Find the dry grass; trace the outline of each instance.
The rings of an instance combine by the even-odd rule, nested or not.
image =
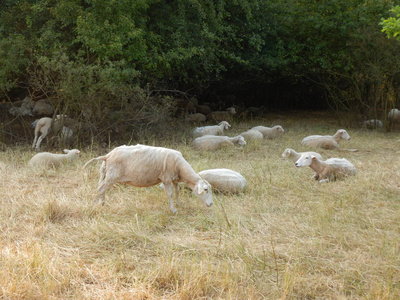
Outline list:
[[[197,172],[206,168],[223,167],[237,170],[247,178],[250,187],[244,194],[231,196],[214,194],[215,206],[208,208],[184,189],[177,216],[170,212],[166,196],[157,186],[143,189],[119,185],[107,193],[107,204],[103,207],[93,207],[92,201],[96,193],[98,170],[94,165],[84,172],[80,169],[84,162],[98,154],[83,150],[81,161],[57,169],[34,171],[25,166],[33,154],[28,148],[10,149],[0,154],[0,242],[0,298],[7,299],[400,299],[400,207],[399,134],[367,131],[352,127],[343,117],[339,121],[325,116],[293,117],[275,115],[268,119],[235,124],[229,134],[234,135],[255,124],[272,125],[281,124],[287,131],[282,139],[247,145],[243,150],[223,150],[210,153],[194,151],[184,142],[172,146],[166,142],[152,144],[179,149]],[[360,152],[320,151],[325,157],[346,157],[359,169],[356,177],[326,184],[311,180],[312,170],[308,168],[295,169],[293,163],[281,159],[280,155],[287,146],[302,151],[306,150],[300,144],[302,137],[314,133],[333,134],[339,127],[345,127],[353,139],[342,143],[342,148],[357,148]]]

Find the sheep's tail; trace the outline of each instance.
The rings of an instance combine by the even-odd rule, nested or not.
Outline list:
[[[94,158],[85,163],[85,165],[81,168],[84,169],[90,164],[94,161],[102,160],[104,161],[106,160],[106,156],[100,156],[96,158]]]

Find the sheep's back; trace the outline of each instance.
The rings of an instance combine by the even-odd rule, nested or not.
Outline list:
[[[205,170],[198,173],[202,178],[206,180],[211,184],[213,188],[221,192],[226,193],[239,193],[243,191],[247,186],[247,182],[245,178],[239,173],[235,171],[228,169],[208,169],[210,170]]]
[[[314,136],[309,136],[305,138],[302,140],[302,144],[308,146],[315,148],[331,149],[335,149],[339,147],[338,143],[330,136],[324,136],[312,135]]]

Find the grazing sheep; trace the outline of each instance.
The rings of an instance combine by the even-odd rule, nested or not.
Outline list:
[[[383,124],[381,120],[373,119],[369,120],[367,120],[363,122],[363,126],[369,129],[383,128]]]
[[[309,147],[328,149],[335,149],[339,147],[339,143],[341,139],[351,140],[350,139],[350,137],[346,130],[343,129],[339,129],[333,136],[329,135],[321,136],[323,135],[314,135],[306,137],[302,140],[302,145],[311,146]]]
[[[35,136],[31,147],[37,151],[40,149],[40,144],[44,138],[49,136],[49,134],[53,134],[55,135],[61,130],[62,126],[63,119],[67,117],[66,115],[57,115],[54,120],[54,123],[52,119],[53,118],[46,117],[40,118],[37,122],[35,121],[32,125],[36,122],[35,129]]]
[[[392,122],[399,122],[400,120],[400,111],[398,109],[394,108],[393,109],[392,108],[388,114],[388,120]]]
[[[222,135],[224,131],[224,130],[228,130],[231,126],[228,122],[224,121],[223,121],[216,125],[200,127],[196,127],[193,131],[193,136],[196,137],[207,135]]]
[[[246,141],[255,140],[263,140],[264,136],[263,135],[260,131],[253,129],[251,129],[241,133],[240,135],[242,135],[245,139]]]
[[[185,120],[188,122],[205,122],[207,118],[204,114],[200,113],[195,113],[187,115]]]
[[[222,193],[238,193],[243,192],[247,185],[246,179],[239,173],[235,171],[228,169],[211,169],[207,170],[204,170],[198,173],[198,175],[209,182],[214,189]]]
[[[244,138],[240,135],[234,137],[222,136],[206,135],[197,138],[193,140],[192,145],[195,149],[208,150],[216,150],[225,147],[235,147],[235,145],[239,145],[242,146],[246,145],[246,142]]]
[[[100,177],[98,189],[98,193],[95,199],[96,204],[101,198],[101,202],[104,206],[105,200],[105,193],[110,187],[116,183],[126,183],[138,187],[149,187],[163,182],[166,193],[169,199],[170,207],[173,213],[177,212],[174,206],[172,195],[174,190],[176,200],[178,203],[179,193],[178,182],[184,182],[195,194],[200,199],[209,207],[213,204],[212,190],[210,184],[199,176],[185,159],[179,151],[161,147],[148,146],[138,144],[134,146],[124,146],[116,147],[106,155],[91,159],[82,167],[84,168],[94,161],[103,160],[100,170]]]
[[[319,153],[315,152],[297,152],[294,150],[290,148],[286,148],[282,154],[282,158],[287,159],[289,159],[295,162],[299,159],[301,155],[306,153],[307,154],[312,155],[319,159],[320,160],[322,160],[322,156]]]
[[[346,159],[334,158],[330,158],[324,161],[320,160],[314,156],[307,153],[304,153],[295,163],[295,167],[311,167],[315,172],[314,178],[321,183],[335,180],[342,177],[349,176],[356,176],[356,169],[354,165]]]
[[[64,149],[63,151],[67,154],[57,154],[53,153],[45,152],[38,153],[32,157],[28,164],[33,167],[42,166],[57,166],[68,161],[71,161],[78,158],[80,153],[81,152],[77,149],[71,149],[73,150]]]
[[[271,127],[273,128],[262,126],[256,126],[250,129],[261,131],[260,132],[263,134],[264,138],[271,139],[275,138],[284,133],[286,131],[280,125],[276,125],[276,126]]]
[[[217,122],[220,122],[224,120],[233,120],[233,116],[236,115],[236,111],[234,107],[230,107],[225,110],[227,111],[214,111],[207,115],[207,119],[209,120],[213,120]]]

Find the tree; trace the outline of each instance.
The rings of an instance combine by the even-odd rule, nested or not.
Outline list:
[[[384,19],[384,17],[381,21],[380,24],[382,27],[382,32],[385,32],[388,38],[389,38],[393,37],[400,41],[400,6],[396,6],[390,10],[395,16]]]

